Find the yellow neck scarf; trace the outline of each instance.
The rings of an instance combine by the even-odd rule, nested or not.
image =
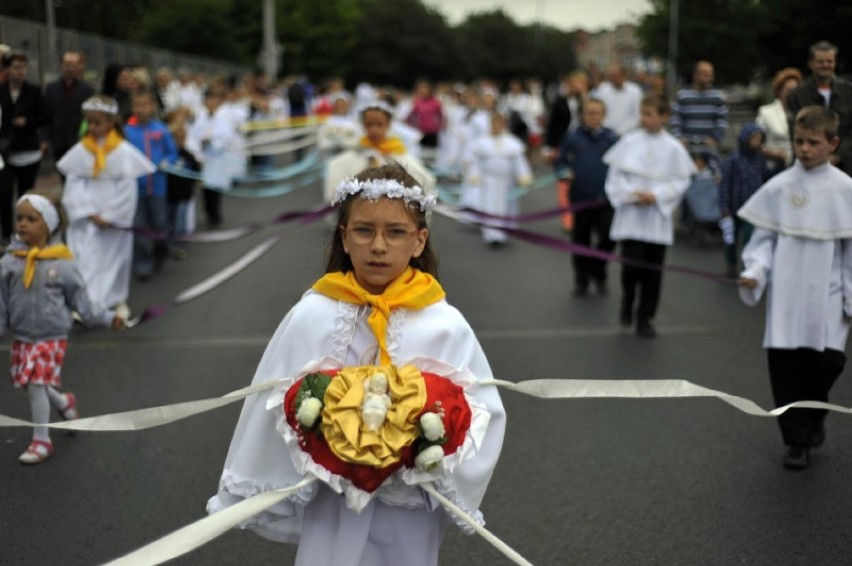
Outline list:
[[[73,259],[73,255],[69,249],[63,244],[50,246],[43,248],[33,247],[27,250],[15,250],[11,253],[18,257],[26,257],[26,262],[24,272],[24,284],[25,288],[29,288],[34,280],[35,272],[36,260],[47,259]]]
[[[82,138],[81,142],[85,148],[94,155],[94,160],[93,177],[97,177],[101,171],[106,167],[106,158],[107,154],[114,150],[121,143],[123,139],[113,128],[106,136],[103,145],[99,144],[93,135],[87,135]]]
[[[408,266],[405,271],[387,287],[381,295],[370,294],[359,285],[355,278],[354,271],[329,273],[323,276],[313,285],[313,289],[322,294],[337,300],[360,305],[371,304],[372,310],[368,320],[368,324],[377,338],[382,366],[392,364],[387,349],[387,330],[390,313],[393,309],[402,308],[413,310],[420,310],[445,298],[445,293],[435,277]]]
[[[374,144],[367,136],[363,136],[359,142],[360,146],[378,151],[383,155],[402,155],[407,153],[405,146],[400,139],[393,137],[389,137],[385,139],[377,144]]]

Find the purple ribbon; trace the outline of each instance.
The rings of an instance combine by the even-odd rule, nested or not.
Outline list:
[[[550,236],[521,229],[494,226],[482,223],[475,223],[481,226],[498,229],[521,240],[540,246],[558,250],[563,252],[641,267],[646,269],[660,271],[671,271],[689,275],[728,285],[737,285],[738,281],[721,274],[699,269],[675,265],[658,265],[646,262],[635,260],[589,247],[577,244]]]

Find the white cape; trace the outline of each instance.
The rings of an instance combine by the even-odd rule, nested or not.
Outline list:
[[[57,168],[66,176],[62,200],[68,216],[69,223],[66,233],[67,243],[77,261],[77,265],[91,298],[111,308],[127,300],[129,291],[133,240],[132,228],[138,199],[137,177],[153,173],[156,169],[153,163],[128,142],[124,141],[106,156],[106,166],[97,177],[93,177],[94,156],[78,142],[57,164]],[[96,226],[88,217],[98,215],[115,227],[103,229]]]
[[[672,216],[690,183],[690,178],[696,169],[683,145],[666,131],[652,134],[640,129],[625,134],[602,158],[609,166],[605,187],[607,198],[616,210],[609,235],[614,240],[635,240],[671,246],[674,238]],[[634,204],[636,191],[650,192],[654,194],[656,201],[653,205],[641,206]]]
[[[470,165],[468,182],[480,189],[476,192],[480,201],[473,207],[488,213],[501,216],[517,215],[519,211],[518,199],[511,199],[511,189],[517,185],[528,185],[532,180],[532,172],[526,157],[524,144],[514,136],[506,133],[497,136],[483,136],[471,143],[469,161]],[[499,229],[484,227],[482,231],[483,239],[487,242],[501,242],[506,240],[506,234]],[[513,223],[490,219],[484,219],[489,224],[511,227]]]
[[[96,178],[101,180],[118,179],[136,179],[141,176],[151,174],[156,171],[156,166],[141,152],[127,141],[122,141],[115,149],[106,155],[105,167]],[[92,178],[94,166],[94,155],[84,147],[81,143],[77,143],[56,163],[57,169],[65,176],[73,175]]]
[[[786,235],[821,240],[852,238],[852,179],[837,167],[827,164],[807,170],[797,161],[793,166],[769,180],[738,210],[738,215],[755,226]]]
[[[297,542],[303,529],[309,536],[301,541],[297,563],[333,563],[338,566],[367,564],[368,549],[362,556],[345,547],[332,557],[327,553],[340,541],[371,545],[364,537],[383,536],[372,532],[396,514],[408,514],[406,521],[426,521],[426,528],[447,522],[445,514],[420,489],[401,482],[398,473],[376,490],[371,501],[336,496],[329,503],[327,487],[314,484],[244,524],[270,540]],[[270,341],[252,383],[298,376],[306,365],[322,360],[340,360],[339,366],[373,364],[378,346],[366,322],[370,308],[337,301],[309,290],[287,315]],[[218,494],[208,503],[208,511],[215,512],[258,493],[294,485],[303,479],[298,456],[295,461],[283,436],[276,429],[282,421],[281,391],[253,396],[246,400],[227,456]],[[492,379],[490,367],[470,327],[457,310],[442,301],[419,311],[394,310],[388,325],[388,351],[394,364],[401,365],[426,355],[457,368],[466,368],[477,380]],[[500,453],[505,425],[505,415],[496,386],[483,386],[475,389],[476,400],[490,416],[484,424],[484,437],[472,458],[457,463],[452,471],[439,472],[435,487],[481,523],[478,509]],[[441,527],[437,529],[423,550],[440,544]],[[400,540],[393,544],[402,549],[412,540]],[[317,508],[328,509],[314,518]],[[417,550],[412,548],[411,557],[417,557]],[[422,564],[418,559],[407,564]]]

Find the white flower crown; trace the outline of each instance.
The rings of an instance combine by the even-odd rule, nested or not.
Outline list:
[[[351,195],[359,194],[363,198],[376,200],[381,197],[392,198],[401,198],[409,205],[417,203],[421,211],[428,211],[437,204],[437,196],[433,193],[427,194],[421,186],[407,187],[396,180],[382,179],[360,181],[352,176],[339,183],[335,191],[335,195],[332,201],[332,205],[338,205]]]
[[[87,111],[100,112],[112,115],[117,115],[119,111],[119,105],[112,99],[108,102],[100,99],[90,98],[83,103],[82,108],[83,111]]]

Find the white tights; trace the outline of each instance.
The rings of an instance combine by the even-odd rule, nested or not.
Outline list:
[[[32,417],[32,422],[39,424],[45,424],[49,423],[51,406],[60,411],[67,407],[67,398],[52,386],[31,384],[27,386],[27,391],[30,402]],[[37,426],[33,428],[33,440],[38,440],[46,442],[50,442],[49,429],[47,426]]]

